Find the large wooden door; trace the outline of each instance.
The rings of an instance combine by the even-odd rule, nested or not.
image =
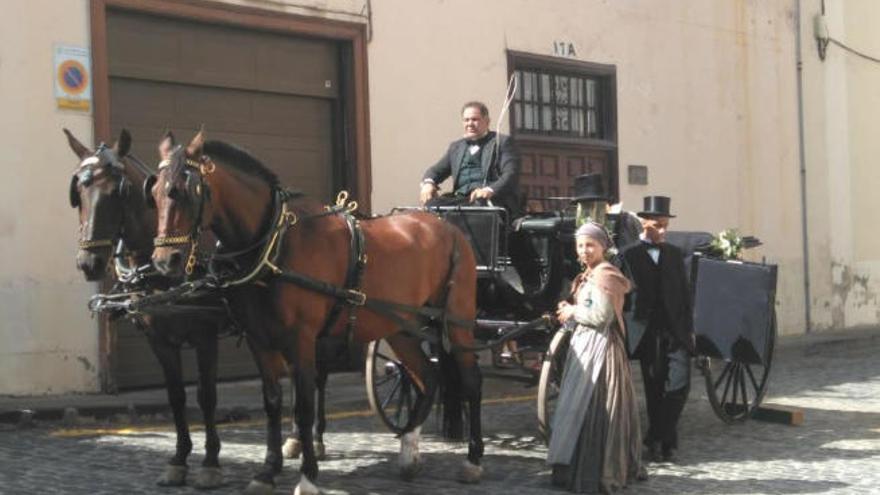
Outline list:
[[[134,153],[145,162],[155,164],[157,141],[167,129],[173,131],[181,141],[189,140],[203,124],[208,138],[233,142],[251,152],[277,174],[284,185],[297,188],[325,202],[334,196],[341,174],[333,144],[339,140],[339,47],[333,42],[299,38],[271,33],[112,10],[107,15],[108,66],[110,79],[110,127],[114,136],[124,127],[132,131]],[[162,384],[163,378],[144,336],[125,323],[113,323],[111,331],[116,333],[116,346],[113,358],[115,383],[120,389]],[[226,379],[258,375],[246,346],[236,347],[236,339],[224,339],[220,346],[219,376]],[[185,377],[189,382],[197,376],[193,351],[184,352]]]

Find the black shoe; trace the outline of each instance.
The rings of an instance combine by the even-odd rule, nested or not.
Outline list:
[[[678,461],[677,451],[672,448],[666,449],[665,447],[662,451],[662,462],[671,463],[677,463]]]

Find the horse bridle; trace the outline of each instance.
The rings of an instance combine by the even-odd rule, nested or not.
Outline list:
[[[154,247],[164,247],[189,245],[189,250],[185,267],[185,273],[190,276],[193,272],[197,261],[197,250],[201,234],[205,207],[209,190],[204,178],[214,172],[216,166],[208,156],[202,155],[198,161],[185,158],[185,166],[193,169],[197,172],[199,181],[196,185],[195,192],[198,199],[197,215],[190,234],[158,236],[154,238]],[[172,159],[168,158],[161,161],[158,166],[158,173],[172,165]],[[170,182],[166,182],[166,187],[169,187]]]
[[[124,167],[117,163],[116,157],[105,155],[111,151],[107,144],[101,143],[96,150],[92,157],[83,160],[78,169],[71,179],[70,190],[71,207],[78,208],[81,204],[77,188],[78,183],[87,188],[94,179],[95,174],[91,166],[101,163],[102,156],[109,164],[113,175],[117,174],[120,179],[116,191],[119,198],[124,198],[130,187],[129,182],[123,173]],[[79,239],[79,248],[83,250],[90,250],[113,246],[120,235],[122,230],[122,219],[116,231],[114,237],[93,239]],[[81,223],[81,232],[89,229],[83,229]],[[91,222],[90,218],[87,222]]]

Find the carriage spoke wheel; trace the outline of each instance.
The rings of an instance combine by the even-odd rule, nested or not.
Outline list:
[[[366,365],[366,385],[369,403],[373,411],[392,432],[400,434],[414,412],[413,408],[416,396],[414,384],[391,348],[384,340],[372,341],[367,348]]]
[[[776,337],[776,323],[774,315],[767,341],[767,358],[765,363],[761,364],[748,363],[735,360],[730,360],[711,358],[703,358],[702,366],[709,400],[717,416],[728,424],[748,419],[760,405],[766,393]]]
[[[554,336],[544,357],[538,384],[537,413],[540,433],[548,445],[551,435],[551,423],[557,399],[558,399],[570,336],[570,332],[564,331],[557,331]]]

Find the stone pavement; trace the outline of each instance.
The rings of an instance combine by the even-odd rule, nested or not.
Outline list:
[[[804,409],[805,423],[797,427],[754,421],[727,426],[715,417],[707,401],[701,375],[696,372],[690,399],[682,419],[681,450],[679,464],[654,464],[649,467],[650,480],[632,486],[623,493],[642,494],[699,493],[744,494],[749,493],[816,494],[880,493],[880,336],[880,332],[874,331],[847,338],[803,339],[794,345],[783,346],[774,362],[767,403],[784,404]],[[334,416],[326,436],[329,458],[321,463],[320,487],[328,494],[363,493],[391,494],[502,493],[509,495],[565,493],[549,488],[549,471],[543,462],[547,451],[536,435],[534,401],[516,398],[523,385],[506,382],[508,398],[499,397],[502,384],[490,381],[490,399],[484,408],[484,427],[487,444],[484,482],[477,486],[460,485],[453,480],[466,449],[464,445],[440,442],[432,434],[437,427],[429,422],[421,448],[425,468],[413,482],[402,482],[397,476],[398,441],[381,427],[377,419],[358,411]],[[174,445],[173,431],[165,424],[121,430],[71,430],[43,423],[29,430],[0,425],[0,493],[100,494],[137,493],[198,494],[194,488],[163,489],[152,485]],[[223,449],[221,453],[227,484],[213,493],[240,493],[262,458],[264,434],[262,421],[255,419],[221,426]],[[290,493],[298,478],[296,461],[289,461],[278,481],[277,493]],[[193,477],[201,459],[202,435],[196,431],[190,463]]]

